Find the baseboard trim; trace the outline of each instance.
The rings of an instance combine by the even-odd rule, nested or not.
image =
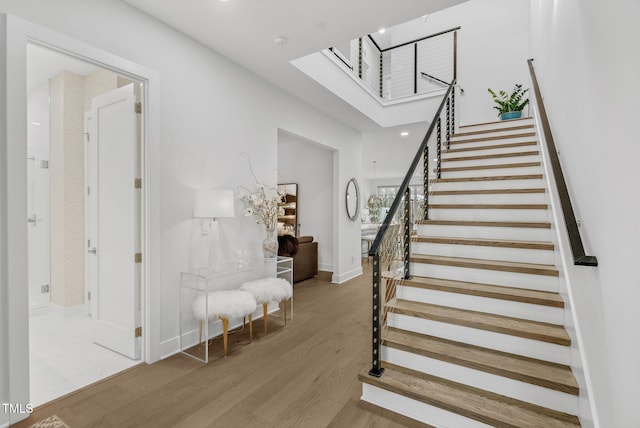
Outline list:
[[[332,283],[341,284],[361,275],[362,275],[363,271],[362,267],[361,266],[357,268],[345,273],[339,275],[335,275],[335,273],[332,277]]]
[[[160,343],[160,360],[163,360],[181,352],[180,347],[180,336],[177,335]],[[196,328],[189,331],[182,332],[186,348],[187,347],[197,344],[198,340],[198,329]],[[217,337],[222,335],[222,325],[220,320],[211,320],[209,326],[209,335],[210,339]],[[234,329],[242,326],[242,319],[235,320],[230,320],[229,328]],[[262,306],[260,306],[253,315],[253,321],[255,321],[262,318]],[[269,307],[269,314],[276,312],[280,309],[275,304]]]

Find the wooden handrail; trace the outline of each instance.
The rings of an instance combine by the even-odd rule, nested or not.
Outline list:
[[[550,158],[552,168],[566,225],[575,265],[588,266],[598,266],[597,257],[586,255],[566,184],[560,163],[555,143],[539,86],[533,65],[533,59],[529,59],[528,64],[543,132]]]

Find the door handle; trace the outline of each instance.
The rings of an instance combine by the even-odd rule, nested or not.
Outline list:
[[[89,249],[88,248],[87,252],[93,254],[97,254],[97,249],[94,247]]]

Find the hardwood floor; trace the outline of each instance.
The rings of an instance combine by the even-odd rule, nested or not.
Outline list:
[[[371,274],[364,262],[365,275],[341,285],[334,285],[316,278],[295,284],[295,318],[284,327],[280,318],[269,317],[269,334],[265,337],[261,328],[254,328],[254,342],[249,344],[247,332],[230,335],[229,357],[223,358],[221,339],[214,340],[211,346],[212,359],[207,366],[183,355],[177,355],[151,365],[143,364],[36,408],[28,419],[12,426],[24,428],[55,413],[72,428],[85,427],[373,427],[426,426],[359,402],[362,387],[356,375],[367,365],[370,345],[370,312]]]

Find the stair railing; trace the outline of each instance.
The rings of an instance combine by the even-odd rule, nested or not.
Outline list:
[[[429,159],[429,143],[437,127],[436,137],[437,153],[435,173],[439,179],[440,173],[440,158],[442,150],[442,116],[446,106],[446,123],[444,140],[448,143],[455,129],[453,110],[455,105],[454,99],[456,79],[450,83],[409,168],[369,251],[373,266],[372,279],[372,367],[368,374],[379,378],[384,370],[381,366],[380,356],[382,341],[382,328],[386,326],[388,308],[385,304],[394,298],[397,284],[404,279],[410,279],[410,249],[413,223],[416,218],[428,219],[429,187],[430,166]],[[419,178],[418,164],[423,163],[422,173],[423,197],[422,212],[413,216],[411,210],[411,192],[410,185],[413,180]]]
[[[550,159],[550,161],[566,225],[575,265],[590,266],[598,266],[597,257],[586,255],[568,191],[564,177],[555,143],[539,86],[533,65],[533,59],[529,59],[528,64],[536,100],[537,108]]]
[[[348,52],[333,47],[327,48],[344,66],[346,71],[357,77],[361,84],[370,90],[371,95],[383,102],[411,97],[441,90],[450,84],[445,80],[457,78],[457,33],[461,28],[460,26],[385,48],[381,47],[371,34],[351,41]]]

